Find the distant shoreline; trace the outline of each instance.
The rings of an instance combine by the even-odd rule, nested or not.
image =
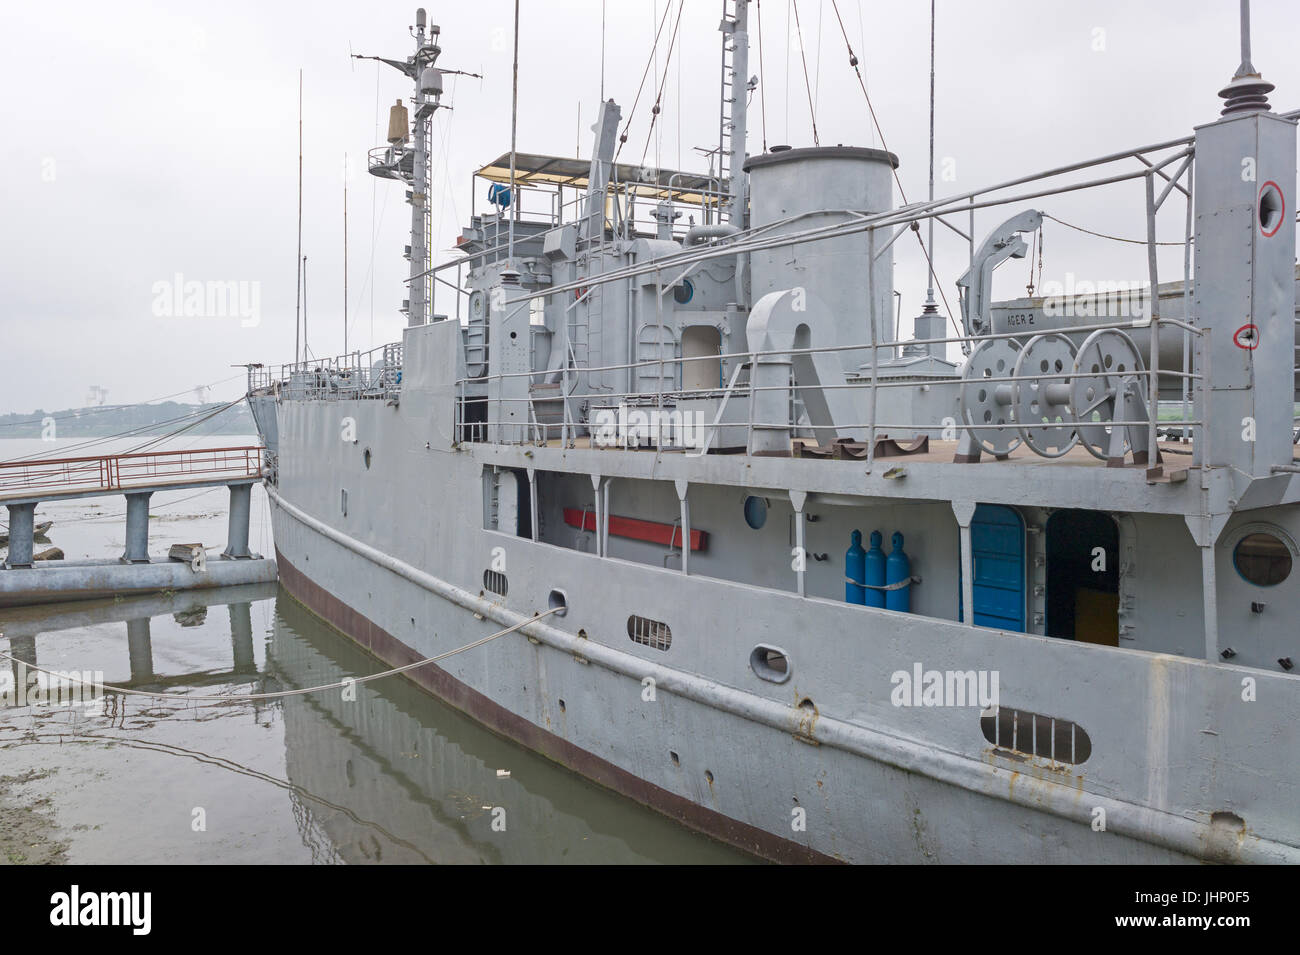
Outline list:
[[[109,437],[129,432],[134,435],[161,435],[192,425],[186,433],[194,436],[222,434],[243,435],[256,433],[256,427],[246,405],[241,402],[198,424],[203,415],[220,410],[225,403],[217,402],[203,404],[163,402],[155,404],[129,405],[107,405],[0,415],[0,439]]]

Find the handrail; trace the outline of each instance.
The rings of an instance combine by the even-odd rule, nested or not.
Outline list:
[[[215,448],[199,448],[29,460],[0,463],[0,495],[26,491],[120,490],[189,477],[204,476],[235,479],[262,476],[264,449],[260,446],[231,446]]]

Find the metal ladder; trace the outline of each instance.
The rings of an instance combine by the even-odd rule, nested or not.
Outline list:
[[[720,186],[729,181],[731,173],[730,166],[734,125],[730,120],[731,104],[735,102],[737,80],[735,75],[733,59],[734,46],[730,39],[737,25],[736,0],[723,0],[723,15],[718,29],[723,33],[721,60],[721,79],[719,103],[719,136],[718,179]],[[744,95],[745,78],[741,78],[741,95]]]

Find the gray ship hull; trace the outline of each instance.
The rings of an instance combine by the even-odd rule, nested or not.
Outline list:
[[[764,858],[786,861],[910,862],[1055,862],[1296,861],[1286,781],[1236,770],[1267,758],[1253,707],[1237,705],[1243,672],[1257,680],[1273,726],[1295,725],[1294,678],[1154,653],[1099,647],[980,628],[666,570],[485,530],[476,508],[447,506],[480,498],[483,451],[431,451],[414,423],[430,419],[413,399],[410,411],[367,402],[279,402],[279,415],[280,485],[269,487],[280,577],[293,597],[382,660],[396,666],[462,646],[544,610],[552,589],[569,594],[568,612],[408,674],[418,685],[502,735],[689,826]],[[980,709],[894,706],[888,674],[911,670],[918,660],[928,669],[1000,672],[1003,704],[1069,719],[1090,733],[1093,751],[1085,769],[991,747],[980,732]],[[668,653],[631,642],[622,634],[629,611],[670,618],[676,635]],[[747,663],[756,641],[788,652],[793,678],[779,686],[755,679]],[[369,447],[386,449],[370,468],[359,464],[357,448],[334,437],[340,415],[354,416]],[[508,598],[484,592],[481,578],[495,547],[507,551]],[[348,488],[348,514],[340,515],[340,482]]]

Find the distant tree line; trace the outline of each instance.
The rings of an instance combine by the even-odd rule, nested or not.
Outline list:
[[[53,434],[55,438],[105,437],[127,432],[134,432],[144,435],[164,434],[192,424],[206,413],[211,413],[222,407],[223,403],[194,404],[168,401],[154,404],[106,405],[51,411],[37,410],[32,412],[0,415],[0,438],[41,438]],[[245,403],[241,402],[189,429],[186,433],[190,435],[235,434],[256,434],[256,426]]]

